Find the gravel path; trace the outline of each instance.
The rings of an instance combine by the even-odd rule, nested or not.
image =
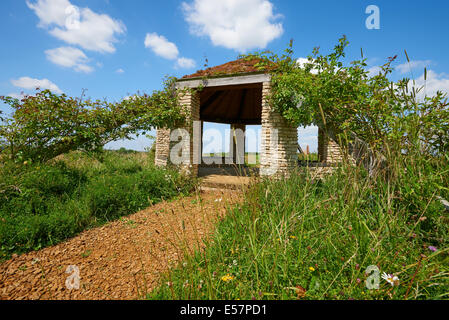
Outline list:
[[[214,224],[226,211],[226,205],[240,201],[242,195],[236,192],[222,191],[209,191],[170,202],[162,202],[137,213],[107,224],[101,227],[85,231],[76,237],[52,247],[14,257],[0,265],[0,299],[139,299],[156,286],[159,275],[178,263],[185,252],[202,245],[202,240],[212,232]],[[79,289],[76,288],[76,278],[79,278]]]

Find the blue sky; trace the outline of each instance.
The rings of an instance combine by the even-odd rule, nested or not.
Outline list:
[[[0,95],[19,96],[21,92],[32,94],[35,85],[78,97],[84,89],[88,89],[87,96],[117,101],[137,92],[149,93],[160,88],[165,75],[181,77],[203,68],[206,57],[210,67],[235,59],[239,53],[268,49],[279,53],[284,50],[290,39],[294,39],[294,49],[296,58],[306,57],[317,45],[326,54],[344,33],[351,43],[347,50],[347,61],[358,59],[362,47],[372,72],[390,56],[398,55],[393,81],[406,76],[421,84],[424,67],[428,69],[427,90],[431,93],[437,90],[449,91],[448,33],[449,29],[449,1],[373,1],[353,0],[337,1],[215,0],[154,1],[142,0],[1,0],[0,5],[0,30],[2,42],[0,53]],[[370,15],[365,12],[369,4],[379,7],[380,29],[367,29],[365,22]],[[301,146],[310,145],[312,151],[316,149],[316,128],[308,128],[299,132]],[[114,148],[123,146],[140,150],[151,145],[149,140],[141,138],[134,141],[114,142],[108,146]],[[206,128],[224,132],[225,126],[207,124]],[[413,62],[405,65],[404,48]],[[255,151],[258,141],[250,141],[250,150]],[[220,151],[215,142],[208,147],[212,150]],[[0,104],[0,109],[9,113],[7,106]],[[227,151],[228,143],[225,138],[223,150]]]

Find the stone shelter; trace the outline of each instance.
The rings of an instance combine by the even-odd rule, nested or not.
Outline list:
[[[298,128],[287,122],[282,115],[271,108],[266,98],[271,88],[271,77],[269,73],[261,71],[256,67],[258,60],[239,59],[218,66],[205,69],[190,75],[185,76],[177,81],[178,98],[186,113],[186,118],[190,120],[189,124],[184,131],[191,137],[197,135],[200,139],[186,139],[183,146],[184,160],[181,166],[184,170],[193,175],[198,175],[198,167],[203,164],[202,153],[202,140],[203,122],[209,122],[222,123],[231,125],[230,153],[233,164],[243,165],[245,152],[245,126],[250,125],[261,125],[260,163],[259,174],[264,177],[277,174],[286,175],[298,165]],[[318,147],[319,161],[325,166],[331,166],[341,160],[342,154],[340,147],[319,128],[318,133]],[[157,128],[155,164],[164,167],[170,160],[172,149],[177,141],[170,141],[171,130],[163,128]],[[186,87],[193,90],[184,90]]]

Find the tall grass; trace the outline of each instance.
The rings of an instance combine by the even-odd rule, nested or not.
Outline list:
[[[344,166],[333,175],[323,180],[313,180],[305,169],[284,180],[266,180],[256,185],[245,195],[246,199],[243,204],[229,209],[226,218],[219,223],[213,237],[207,244],[206,249],[193,255],[186,255],[186,265],[175,268],[164,276],[158,288],[149,294],[150,299],[438,299],[449,297],[449,241],[448,214],[436,197],[440,195],[447,197],[448,159],[424,160],[420,158],[398,156],[392,166],[372,177],[362,167]],[[366,281],[371,282],[376,274],[366,270],[371,266],[378,269],[379,289],[368,289]],[[384,272],[399,277],[399,285],[393,286],[379,276]]]
[[[21,253],[55,244],[75,235],[81,231],[138,211],[162,200],[188,193],[195,182],[184,178],[175,171],[153,167],[153,159],[145,153],[105,151],[99,158],[76,152],[71,153],[45,164],[17,164],[5,161],[0,167],[0,259],[8,258],[12,253]]]

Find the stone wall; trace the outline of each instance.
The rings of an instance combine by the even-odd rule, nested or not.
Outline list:
[[[229,150],[231,159],[232,159],[234,164],[245,164],[245,136],[246,124],[231,124],[230,131],[230,148]]]
[[[281,114],[271,108],[267,100],[267,97],[271,89],[271,82],[264,82],[262,89],[262,119],[261,150],[260,163],[261,161],[260,175],[264,176],[273,175],[287,175],[297,166],[297,157],[298,141],[297,128],[289,124]]]
[[[183,146],[188,150],[188,162],[181,164],[181,170],[186,174],[194,176],[198,176],[198,165],[201,161],[201,123],[199,122],[200,118],[200,95],[194,90],[187,91],[179,91],[178,96],[179,102],[182,107],[187,120],[186,125],[183,129],[187,131],[190,136],[188,140],[188,145]],[[196,139],[193,139],[195,135]],[[196,122],[194,126],[194,121]]]
[[[332,164],[337,164],[342,162],[343,158],[343,153],[341,147],[332,139],[327,135],[323,129],[319,128],[318,133],[318,154],[320,161],[325,163]]]
[[[158,166],[166,166],[168,163],[169,159],[170,137],[170,129],[158,128],[156,132],[156,139],[155,144],[156,142],[155,159],[155,165]]]
[[[193,90],[190,91],[182,91],[178,92],[178,100],[186,117],[186,125],[180,129],[186,130],[189,136],[185,137],[184,136],[186,144],[181,145],[182,154],[176,155],[183,157],[183,162],[180,166],[182,172],[191,175],[196,176],[198,172],[198,164],[201,160],[201,123],[199,122],[200,114],[200,103],[199,94]],[[158,128],[156,135],[156,142],[155,165],[160,166],[165,166],[170,163],[170,153],[174,151],[174,146],[182,141],[170,141],[170,135],[172,132],[170,129]],[[199,138],[194,142],[194,130]],[[196,122],[194,127],[194,120]]]

